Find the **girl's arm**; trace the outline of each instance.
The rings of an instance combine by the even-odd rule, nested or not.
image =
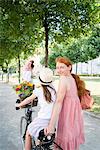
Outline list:
[[[55,103],[53,109],[51,117],[51,119],[48,126],[45,130],[45,134],[52,133],[54,132],[55,126],[57,121],[62,107],[62,103],[65,96],[66,92],[68,89],[68,85],[66,84],[67,80],[66,82],[66,78],[67,77],[63,76],[61,78],[60,76],[59,86],[58,84],[57,98]]]
[[[31,101],[32,103],[32,99],[33,101],[36,97],[33,93],[31,96],[26,98],[25,100],[18,104],[15,104],[15,107],[21,107],[25,105],[30,103]]]

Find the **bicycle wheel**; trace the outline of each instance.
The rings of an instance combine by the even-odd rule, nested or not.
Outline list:
[[[25,140],[26,133],[28,124],[27,121],[26,117],[22,116],[21,118],[20,125],[20,134],[22,145],[22,150],[24,150]]]

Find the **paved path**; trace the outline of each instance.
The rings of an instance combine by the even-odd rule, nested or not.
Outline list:
[[[15,110],[14,105],[17,98],[14,91],[13,92],[12,87],[4,83],[5,84],[0,83],[0,150],[21,150],[21,145],[19,135],[19,126],[20,112]]]
[[[85,144],[81,146],[80,150],[100,150],[100,119],[95,119],[97,118],[92,117],[86,113],[84,111],[84,117],[85,131]]]
[[[15,102],[17,98],[17,97],[14,91],[11,86],[5,83],[1,83],[0,81],[0,150],[21,150],[21,144],[19,134],[19,121],[22,114],[24,113],[23,110],[16,111],[14,107]],[[92,117],[84,112],[85,128],[85,134],[86,140],[85,144],[80,147],[80,150],[100,150],[100,120]]]

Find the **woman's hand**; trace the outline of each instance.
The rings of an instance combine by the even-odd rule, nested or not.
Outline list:
[[[55,132],[55,128],[50,126],[49,124],[45,129],[44,127],[44,134],[47,135],[50,133],[54,133]]]

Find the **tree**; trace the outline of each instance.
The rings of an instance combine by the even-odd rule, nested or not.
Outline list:
[[[55,40],[61,42],[64,40],[69,40],[67,39],[71,36],[73,37],[77,37],[81,34],[79,33],[85,33],[88,27],[88,30],[97,18],[95,17],[94,16],[92,20],[92,16],[96,13],[98,13],[94,10],[96,10],[96,6],[94,1],[87,1],[89,2],[84,1],[80,2],[81,1],[72,1],[74,0],[67,1],[63,0],[57,1],[59,0],[54,1],[50,0],[48,1],[39,1],[37,4],[37,11],[40,17],[39,16],[39,21],[41,21],[43,26],[45,30],[45,54],[46,52],[45,60],[45,64],[47,67],[48,51],[48,40],[53,40],[51,39],[55,38]]]
[[[68,42],[68,43],[66,46],[66,42],[61,43],[63,44],[59,44],[57,43],[52,45],[52,51],[49,57],[49,66],[52,68],[56,67],[55,66],[55,61],[56,57],[60,56],[64,56],[69,57],[72,61],[72,62],[77,64],[78,62],[88,62],[88,61],[98,57],[99,55],[100,57],[100,41],[99,37],[100,29],[99,27],[95,27],[92,32],[87,35],[89,36],[83,36],[79,39],[75,39],[71,38]],[[77,65],[76,66],[76,74],[77,72]]]
[[[37,34],[35,30],[39,32],[43,27],[43,32],[41,33],[41,37],[39,42],[41,42],[45,39],[45,66],[49,65],[48,64],[48,50],[49,40],[51,43],[52,39],[54,39],[59,42],[67,40],[70,36],[74,37],[78,37],[81,33],[86,33],[91,27],[94,23],[95,21],[97,24],[97,15],[95,15],[99,12],[97,11],[98,7],[97,3],[93,0],[86,1],[86,0],[79,1],[71,0],[70,1],[66,0],[38,0],[8,0],[10,1],[6,0],[5,1],[1,0],[2,2],[2,6],[3,16],[5,17],[5,21],[3,20],[2,24],[10,25],[5,30],[5,31],[9,29],[9,33],[13,33],[12,37],[18,36],[16,38],[19,36],[27,34],[29,32],[33,33],[35,34],[33,36],[36,42],[37,38]],[[16,33],[17,30],[17,35]],[[28,34],[31,35],[33,34]]]
[[[18,63],[20,63],[20,58],[22,52],[26,55],[32,54],[33,51],[34,53],[34,36],[32,36],[33,32],[32,31],[33,28],[30,19],[31,21],[31,17],[25,12],[27,12],[23,7],[23,5],[21,5],[20,1],[14,0],[16,1],[10,0],[8,1],[2,1],[1,6],[1,12],[0,14],[1,18],[0,25],[1,23],[0,29],[1,45],[0,49],[2,56],[1,54],[0,61],[2,62],[2,66],[4,65],[6,61],[5,60],[5,53],[6,55],[6,59],[8,62],[15,57],[16,58],[18,59]],[[20,80],[20,68],[19,69],[19,82]],[[29,26],[32,29],[28,31]],[[18,66],[20,67],[20,64]],[[27,59],[27,56],[26,57]]]
[[[87,41],[87,51],[86,52],[88,56],[88,60],[94,59],[95,58],[99,56],[100,56],[100,28],[99,27],[95,27],[92,32],[90,36]]]

